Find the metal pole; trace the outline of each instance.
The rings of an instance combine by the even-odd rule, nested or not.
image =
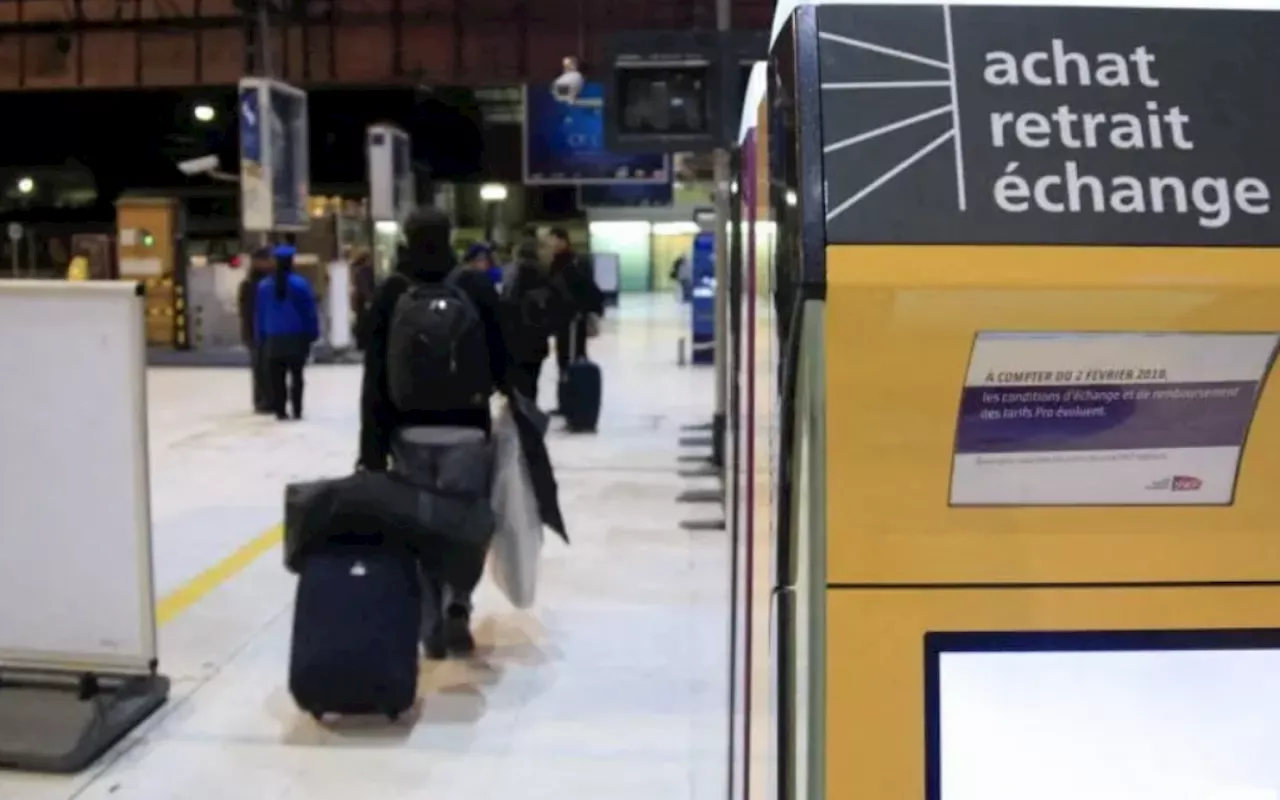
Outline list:
[[[262,77],[269,78],[273,76],[269,38],[270,34],[269,5],[270,0],[257,0],[257,29],[258,66]]]
[[[728,238],[730,191],[730,157],[727,150],[719,149],[714,152],[713,172],[715,191],[716,228],[714,234],[715,282],[714,367],[715,377],[715,403],[713,419],[713,464],[723,469],[725,448],[727,409],[728,352],[727,348],[728,282],[725,270],[729,267],[728,250]],[[716,28],[720,33],[731,29],[731,0],[716,0]]]
[[[256,33],[254,45],[255,49],[255,67],[260,77],[269,78],[273,76],[270,40],[270,0],[256,0]],[[264,231],[256,235],[258,247],[266,247],[272,245],[273,237],[271,232]],[[265,120],[262,124],[264,130],[269,129]],[[268,110],[264,109],[264,114],[269,114]]]

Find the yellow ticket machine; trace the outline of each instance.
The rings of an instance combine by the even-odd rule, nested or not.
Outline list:
[[[146,335],[148,345],[183,350],[191,348],[187,299],[187,266],[183,241],[183,217],[181,205],[175,198],[125,195],[117,201],[117,262],[120,279],[140,282],[145,286],[146,306]]]
[[[779,694],[779,789],[796,800],[995,800],[1035,798],[1260,798],[1280,795],[1280,476],[1280,392],[1268,384],[1280,339],[1280,151],[1274,146],[1280,113],[1280,10],[1209,8],[845,3],[782,4],[770,56],[771,171],[780,226],[775,272],[789,293],[783,393],[782,549],[790,561],[774,593],[785,600],[778,642],[788,685]],[[783,193],[795,199],[793,211],[777,207]]]

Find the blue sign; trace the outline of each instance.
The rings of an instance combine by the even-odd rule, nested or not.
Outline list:
[[[604,141],[603,86],[597,83],[586,83],[576,96],[557,95],[550,86],[527,86],[525,94],[524,182],[537,185],[642,183],[670,184],[670,160],[667,154],[617,154],[606,149]]]
[[[266,231],[272,228],[272,201],[270,184],[265,167],[265,147],[262,132],[263,103],[260,84],[253,82],[245,82],[240,85],[238,105],[240,136],[240,158],[241,224],[244,229],[250,231]]]
[[[241,160],[261,165],[262,161],[261,118],[258,88],[254,87],[242,87],[239,94],[240,148]]]
[[[260,232],[305,230],[310,227],[309,204],[309,149],[307,100],[305,92],[272,80],[257,78],[246,78],[241,80],[238,92],[238,107],[240,138],[240,175],[242,227],[246,230]]]
[[[626,184],[595,184],[582,186],[579,190],[580,205],[585,208],[625,208],[670,206],[673,201],[673,188],[670,183],[658,184],[624,183]]]
[[[716,272],[714,234],[710,232],[701,232],[694,237],[691,258],[691,361],[695,364],[710,364],[714,362],[716,315]]]

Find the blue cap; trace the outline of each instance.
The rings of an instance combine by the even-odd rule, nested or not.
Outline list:
[[[487,243],[477,242],[469,246],[465,252],[464,261],[470,261],[482,255],[488,256],[492,256],[492,249]]]

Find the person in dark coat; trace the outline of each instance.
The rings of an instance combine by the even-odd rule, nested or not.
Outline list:
[[[503,298],[508,308],[509,332],[508,336],[512,349],[511,386],[536,404],[542,366],[550,351],[549,341],[562,314],[559,304],[560,295],[553,284],[548,269],[540,260],[537,239],[525,239],[517,248],[515,261],[503,290]]]
[[[262,280],[258,286],[255,314],[255,340],[265,351],[274,411],[277,419],[287,420],[291,409],[293,420],[301,419],[303,411],[304,371],[313,344],[319,337],[319,319],[316,297],[306,278],[294,272],[292,267],[293,251],[280,249],[274,252],[276,263],[274,274]]]
[[[472,428],[487,438],[493,427],[489,407],[429,412],[403,412],[390,399],[388,354],[392,319],[398,300],[413,285],[443,282],[458,267],[451,243],[451,224],[447,216],[434,208],[420,208],[403,223],[405,240],[395,272],[380,284],[369,310],[369,336],[365,353],[362,393],[359,467],[371,471],[389,470],[397,433],[426,428]],[[427,593],[434,615],[425,643],[429,657],[442,658],[449,654],[466,655],[475,649],[470,627],[471,597],[482,576],[487,549],[441,543],[442,551],[423,558],[428,581]],[[455,275],[456,286],[470,298],[483,325],[494,388],[505,389],[510,354],[505,341],[503,313],[498,295],[485,272],[463,269]]]
[[[357,349],[364,351],[368,338],[368,313],[376,291],[377,283],[376,273],[371,254],[365,249],[354,254],[350,268],[351,283],[350,298],[353,323],[352,330]]]
[[[237,301],[240,323],[241,340],[250,356],[253,407],[255,412],[264,414],[274,412],[274,405],[270,393],[270,383],[264,349],[257,344],[255,332],[257,291],[261,281],[273,272],[274,264],[271,252],[268,248],[259,248],[252,255],[246,276],[239,286]]]
[[[561,378],[565,375],[572,359],[585,358],[587,354],[587,340],[594,326],[604,311],[604,298],[589,267],[573,250],[567,232],[561,228],[553,228],[549,234],[552,255],[550,273],[562,299],[563,307],[555,336],[557,365]]]

